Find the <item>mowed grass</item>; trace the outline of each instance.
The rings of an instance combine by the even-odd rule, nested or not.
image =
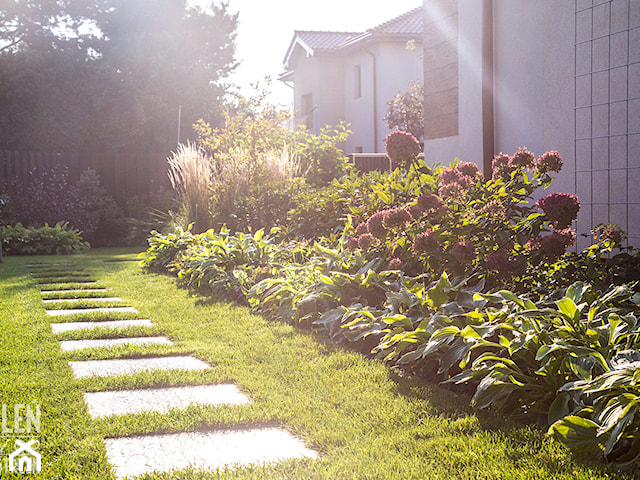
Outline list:
[[[8,257],[0,267],[0,391],[2,402],[11,405],[36,401],[42,408],[40,450],[43,455],[43,471],[33,478],[61,478],[112,479],[102,440],[106,437],[153,433],[229,429],[260,426],[282,426],[320,452],[318,460],[294,460],[278,464],[207,472],[193,470],[143,476],[147,479],[267,478],[288,479],[574,479],[625,478],[601,465],[574,460],[564,448],[534,427],[513,424],[505,417],[471,411],[468,399],[426,382],[399,376],[381,363],[332,345],[319,336],[254,315],[244,307],[200,297],[179,286],[171,276],[146,273],[135,263],[132,251],[94,250],[87,254],[63,258],[74,262],[73,271],[87,273],[125,303],[138,309],[140,314],[86,315],[47,317],[36,282],[29,274],[28,262],[60,262],[60,257]],[[148,413],[93,420],[89,417],[81,394],[86,391],[225,383],[233,382],[253,400],[249,405],[229,407],[197,406],[164,414]],[[190,354],[209,363],[212,369],[192,372],[149,372],[113,378],[74,379],[67,361],[104,358],[120,358]],[[166,335],[175,345],[126,346],[91,351],[61,352],[57,339],[118,337],[140,335]],[[153,329],[127,328],[114,333],[101,330],[53,335],[49,326],[52,322],[116,318],[148,318],[157,325]]]

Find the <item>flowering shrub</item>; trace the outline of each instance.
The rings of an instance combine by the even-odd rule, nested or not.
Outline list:
[[[474,163],[459,163],[435,170],[433,175],[438,193],[425,192],[405,204],[380,210],[369,217],[366,231],[360,225],[353,234],[357,238],[367,235],[358,245],[373,258],[382,257],[387,263],[396,258],[402,263],[394,262],[409,274],[430,273],[435,279],[444,271],[460,274],[483,270],[494,284],[507,284],[523,273],[528,263],[553,262],[564,254],[567,248],[575,243],[575,235],[568,227],[576,217],[579,206],[576,196],[564,193],[551,194],[534,204],[533,194],[538,188],[548,186],[552,179],[548,174],[562,164],[557,152],[547,152],[538,159],[527,149],[521,148],[513,156],[497,155],[493,162],[493,175],[490,181],[484,182],[480,171]],[[533,169],[533,175],[524,175],[524,169]],[[374,236],[379,242],[371,241]]]
[[[394,163],[405,168],[409,167],[411,163],[415,162],[418,156],[421,152],[421,148],[419,142],[411,133],[399,131],[395,131],[388,134],[385,140],[385,150],[390,160]]]

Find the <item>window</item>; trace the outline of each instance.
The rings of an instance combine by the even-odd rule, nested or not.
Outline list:
[[[360,98],[362,95],[362,82],[361,69],[361,65],[355,65],[354,68],[354,98]]]

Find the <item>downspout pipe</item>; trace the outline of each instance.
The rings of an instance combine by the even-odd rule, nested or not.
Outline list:
[[[372,78],[373,82],[372,86],[373,94],[373,131],[374,149],[374,153],[378,153],[378,111],[377,78],[377,58],[375,54],[368,50],[364,51],[372,57]]]
[[[482,19],[482,140],[483,168],[485,179],[491,178],[492,160],[495,153],[494,110],[494,53],[493,30],[493,0],[483,0]]]

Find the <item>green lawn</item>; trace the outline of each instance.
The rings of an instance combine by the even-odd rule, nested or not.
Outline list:
[[[110,249],[69,257],[6,257],[0,267],[0,386],[1,402],[10,406],[38,402],[42,411],[40,445],[43,460],[42,473],[33,477],[52,479],[111,479],[102,438],[156,432],[175,432],[261,425],[283,426],[322,453],[320,459],[291,461],[269,467],[252,467],[208,474],[195,471],[150,475],[142,478],[343,479],[537,479],[560,478],[572,479],[621,478],[605,468],[576,461],[558,444],[533,427],[513,425],[505,418],[472,412],[468,399],[422,381],[400,377],[386,366],[335,346],[318,337],[285,324],[271,322],[250,313],[248,309],[228,303],[212,301],[180,288],[170,276],[145,273],[136,262],[116,261],[136,258],[132,250]],[[98,281],[97,287],[109,287],[109,295],[122,297],[120,304],[138,308],[141,318],[148,318],[158,325],[152,329],[131,328],[108,336],[165,334],[175,345],[130,346],[84,352],[61,353],[57,340],[87,337],[74,332],[54,337],[48,324],[67,320],[47,316],[36,282],[28,273],[27,263],[72,261]],[[82,398],[82,391],[234,382],[254,400],[250,405],[227,407],[194,407],[170,413],[126,415],[105,420],[91,420]],[[214,368],[196,373],[156,372],[115,378],[75,380],[66,361],[73,360],[143,356],[185,352],[208,362]],[[107,336],[105,331],[92,331],[91,337]],[[133,317],[113,314],[109,318]]]

